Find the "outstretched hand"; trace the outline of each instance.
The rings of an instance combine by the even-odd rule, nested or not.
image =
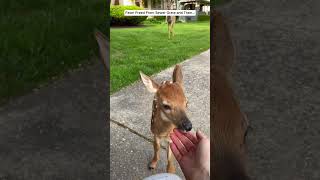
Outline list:
[[[197,130],[196,134],[189,132],[182,132],[175,128],[173,132],[170,136],[172,143],[170,143],[170,147],[184,174],[187,180],[191,180],[196,179],[200,180],[205,179],[210,179],[210,140],[201,132]]]

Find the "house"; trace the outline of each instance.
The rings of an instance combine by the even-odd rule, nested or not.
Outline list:
[[[177,0],[178,7],[177,8],[177,9],[186,10],[196,10],[197,12],[197,14],[204,14],[209,15],[210,13],[210,0]]]
[[[175,1],[173,9],[182,10],[195,10],[197,11],[197,15],[209,15],[210,13],[210,0],[175,0]],[[167,0],[111,0],[111,4],[114,5],[134,5],[147,9],[152,10],[167,9]],[[183,21],[197,20],[197,17],[180,17],[179,19]]]
[[[166,9],[166,0],[111,0],[111,5],[134,5],[147,9],[152,10]]]
[[[210,0],[177,0],[177,9],[184,10],[196,10],[197,12],[197,16],[195,17],[180,17],[180,20],[183,21],[192,21],[197,20],[199,14],[200,15],[209,15],[210,13]]]

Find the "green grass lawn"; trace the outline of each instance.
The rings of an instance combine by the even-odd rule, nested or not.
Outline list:
[[[94,55],[98,55],[97,46],[93,36],[93,31],[95,27],[107,31],[106,12],[106,5],[104,1],[98,0],[66,0],[62,1],[58,0],[17,0],[15,1],[0,1],[0,67],[0,104],[7,101],[11,97],[23,94],[40,85],[47,82],[53,77],[60,76],[69,69],[76,68],[79,64],[88,63],[90,58]]]
[[[204,22],[190,23],[177,23],[175,27],[176,36],[171,40],[168,39],[167,26],[166,24],[159,24],[145,27],[127,28],[110,28],[111,49],[110,70],[111,94],[139,79],[139,70],[149,75],[156,73],[164,69],[209,49],[210,35],[210,24],[208,20]]]

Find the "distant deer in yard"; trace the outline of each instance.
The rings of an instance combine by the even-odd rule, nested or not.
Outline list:
[[[184,131],[190,131],[192,128],[192,124],[188,118],[186,114],[187,100],[184,93],[183,86],[183,77],[181,67],[180,65],[176,65],[173,74],[172,81],[165,81],[159,84],[149,77],[141,72],[140,73],[141,78],[148,91],[155,94],[154,97],[152,109],[151,126],[151,130],[154,135],[154,156],[149,166],[150,169],[155,169],[160,156],[160,139],[166,139],[170,141],[169,135],[173,130],[174,128],[178,128]],[[167,172],[172,173],[176,172],[175,171],[173,154],[168,144],[167,153],[168,162],[167,167]]]
[[[166,21],[168,25],[168,37],[170,40],[172,36],[173,38],[175,34],[174,31],[174,27],[176,20],[176,16],[167,16],[166,19]],[[174,8],[173,9],[174,0],[168,0],[167,3],[167,9],[169,10],[173,10]]]
[[[212,92],[211,101],[214,105],[211,109],[211,121],[210,125],[211,133],[211,151],[213,155],[211,157],[212,179],[219,180],[248,180],[249,178],[246,171],[244,162],[245,158],[245,140],[248,124],[245,114],[241,112],[238,101],[236,99],[229,80],[231,68],[234,60],[234,49],[228,28],[226,24],[225,20],[221,14],[213,10],[211,22],[213,26],[211,45],[212,59],[211,58],[212,65],[210,74],[212,83],[210,84],[211,94]]]

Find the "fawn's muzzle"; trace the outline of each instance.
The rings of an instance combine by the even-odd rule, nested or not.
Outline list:
[[[185,131],[191,131],[192,127],[192,124],[188,118],[186,117],[182,122],[180,126],[178,128]]]

